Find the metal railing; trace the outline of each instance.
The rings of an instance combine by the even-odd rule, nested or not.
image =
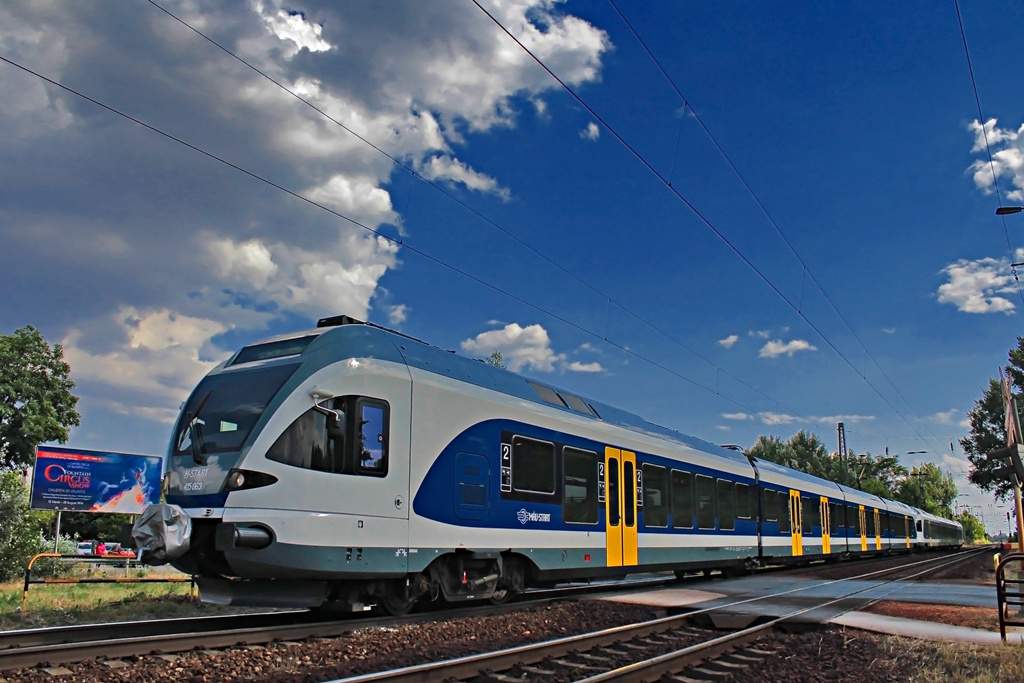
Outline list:
[[[1024,553],[1017,552],[1003,555],[996,566],[996,583],[999,614],[1000,633],[1002,640],[1006,642],[1006,626],[1024,626]],[[1007,569],[1015,578],[1007,577]],[[1011,569],[1011,565],[1016,565],[1016,569]],[[1011,613],[1011,607],[1016,609]]]
[[[32,578],[33,565],[40,559],[49,558],[65,561],[93,564],[103,564],[109,566],[120,566],[123,562],[127,573],[131,566],[132,556],[116,555],[109,554],[100,556],[96,555],[77,555],[54,553],[41,553],[32,557],[26,567],[23,593],[20,610],[23,614],[26,610],[30,586],[34,584],[110,584],[171,583],[190,582],[189,599],[194,600],[196,596],[196,588],[195,577],[166,577],[162,578],[140,577],[117,577],[97,578],[93,577],[83,578]]]

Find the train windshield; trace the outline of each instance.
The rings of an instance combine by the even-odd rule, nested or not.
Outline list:
[[[238,451],[274,395],[299,366],[294,363],[238,372],[230,372],[206,377],[191,395],[180,417],[173,447],[173,455],[195,455]]]

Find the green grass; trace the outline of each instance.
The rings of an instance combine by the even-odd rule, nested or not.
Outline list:
[[[900,656],[909,656],[918,659],[921,665],[916,674],[909,679],[907,683],[948,683],[952,681],[959,683],[1019,683],[1024,680],[1024,644],[1018,643],[999,646],[983,646],[968,644],[940,644],[900,639],[893,646],[898,649]]]
[[[21,609],[24,585],[23,581],[0,584],[0,630],[8,630],[79,624],[185,617],[258,611],[251,608],[234,608],[201,603],[197,594],[194,602],[189,596],[190,582],[181,583],[31,584],[25,609]],[[150,573],[147,569],[133,569],[126,576],[134,577],[161,578],[166,577],[189,578],[185,575],[174,573]],[[84,575],[95,577],[126,577],[125,569],[104,568]]]

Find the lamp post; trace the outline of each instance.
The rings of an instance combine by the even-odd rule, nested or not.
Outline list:
[[[1001,206],[996,209],[996,215],[1008,215],[1018,213],[1024,211],[1024,207],[1020,206]]]

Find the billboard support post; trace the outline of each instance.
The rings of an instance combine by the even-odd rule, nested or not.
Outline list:
[[[58,553],[59,551],[60,525],[61,527],[61,510],[57,510],[56,518],[55,531],[55,538],[54,553]]]

